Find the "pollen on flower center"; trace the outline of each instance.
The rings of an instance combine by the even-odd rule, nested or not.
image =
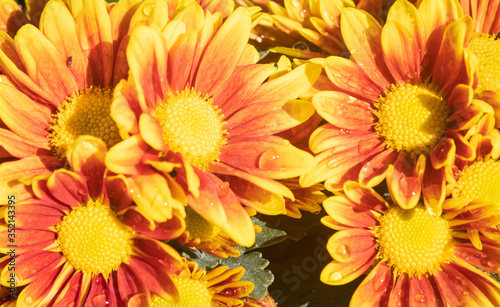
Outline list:
[[[374,104],[377,109],[374,113],[378,117],[378,122],[375,127],[379,135],[385,139],[386,146],[393,148],[399,151],[403,151],[418,155],[429,152],[434,145],[436,145],[446,130],[447,114],[448,116],[446,102],[443,97],[429,86],[424,84],[418,85],[404,84],[406,85],[391,85],[391,88],[381,97]]]
[[[434,216],[427,212],[423,206],[420,205],[410,210],[405,210],[398,207],[394,207],[387,211],[384,215],[379,218],[380,225],[377,230],[377,239],[380,250],[380,257],[385,261],[393,268],[396,274],[406,274],[419,276],[423,274],[431,274],[440,267],[440,264],[446,262],[451,255],[450,247],[451,243],[451,236],[448,224],[446,220],[438,216]]]
[[[166,101],[161,104],[152,112],[152,116],[162,125],[164,141],[169,145],[170,150],[181,153],[191,164],[202,170],[209,166],[210,163],[218,160],[220,149],[226,142],[226,138],[224,136],[227,132],[221,128],[226,123],[222,121],[223,116],[217,108],[212,105],[212,99],[207,96],[203,97],[193,89],[190,90],[186,89],[177,94],[169,96]]]
[[[469,46],[469,49],[477,56],[479,61],[478,77],[478,84],[475,92],[480,95],[485,90],[489,90],[496,91],[500,90],[500,41],[488,34],[484,33],[474,33],[473,37]]]
[[[173,278],[174,283],[180,295],[180,301],[177,303],[171,303],[167,301],[156,295],[152,295],[152,307],[209,307],[213,306],[212,302],[212,298],[213,294],[208,290],[207,286],[207,282],[197,279],[174,277]]]
[[[484,161],[477,161],[472,164],[463,170],[458,181],[458,184],[461,191],[459,197],[472,200],[481,199],[485,199],[500,205],[500,162],[496,161],[490,160]]]
[[[76,138],[82,135],[91,135],[99,138],[105,142],[108,147],[110,147],[121,141],[117,127],[110,114],[110,107],[112,100],[112,88],[90,87],[78,92],[72,96],[67,98],[65,102],[59,107],[57,113],[52,116],[52,124],[48,138],[53,151],[61,160],[65,160],[67,148],[74,142]]]
[[[212,224],[192,209],[190,207],[186,207],[186,216],[185,221],[186,225],[186,229],[189,233],[188,240],[199,239],[202,241],[206,241],[211,239],[217,236],[220,232],[221,228],[217,226]]]
[[[73,266],[75,270],[80,270],[85,273],[102,274],[108,277],[112,270],[117,270],[118,266],[129,257],[132,251],[133,244],[132,239],[134,232],[131,228],[121,223],[109,206],[101,204],[97,201],[90,200],[87,204],[74,208],[69,214],[65,216],[62,222],[56,226],[58,238],[59,247],[68,262]]]

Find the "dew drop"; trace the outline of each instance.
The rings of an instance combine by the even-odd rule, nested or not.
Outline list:
[[[135,222],[137,223],[141,223],[143,219],[142,216],[139,215],[135,217]]]
[[[327,163],[327,167],[332,169],[336,167],[337,165],[335,160],[332,160]]]
[[[469,294],[469,292],[467,291],[463,291],[462,294],[464,296],[468,296]]]
[[[150,16],[155,6],[154,4],[149,4],[151,5],[147,5],[143,7],[142,12],[145,16]]]
[[[32,297],[26,297],[24,300],[25,304],[29,304],[33,303],[33,301]]]
[[[15,8],[13,4],[9,3],[5,3],[4,5],[3,3],[3,8],[5,12],[13,12]]]
[[[33,275],[38,271],[36,270],[34,270],[34,269],[30,271],[30,274]]]
[[[426,297],[423,295],[414,295],[414,301],[418,303],[425,303],[426,301]]]
[[[387,290],[387,286],[390,280],[385,275],[381,274],[376,274],[373,279],[373,287],[374,291],[379,292],[384,292]]]
[[[350,248],[346,245],[342,244],[338,246],[336,250],[336,254],[342,258],[342,259],[346,259],[350,258],[351,253]]]
[[[342,274],[339,272],[335,272],[331,274],[330,275],[330,280],[335,281],[337,281],[343,278]]]

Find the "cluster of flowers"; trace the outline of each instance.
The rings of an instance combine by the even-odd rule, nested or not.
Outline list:
[[[26,14],[13,0],[1,0],[0,21],[0,131],[0,254],[0,303],[4,306],[276,306],[271,297],[249,297],[256,284],[243,279],[244,267],[219,266],[207,272],[175,246],[204,251],[218,258],[239,257],[243,249],[253,247],[260,229],[252,217],[285,215],[300,220],[303,211],[318,213],[324,207],[323,224],[335,230],[326,247],[333,260],[322,269],[320,280],[327,285],[344,285],[367,273],[351,299],[351,306],[500,306],[500,297],[500,117],[500,17],[499,1],[449,0],[286,0],[280,4],[273,1],[219,0],[120,0],[111,4],[103,0],[74,0],[26,1]]]

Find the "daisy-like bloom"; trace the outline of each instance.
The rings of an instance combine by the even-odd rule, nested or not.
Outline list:
[[[497,37],[500,31],[500,7],[498,1],[494,0],[473,1],[469,0],[460,0],[464,14],[472,16],[474,23],[474,33],[470,42],[469,49],[477,56],[479,65],[478,72],[478,83],[475,92],[476,96],[492,105],[495,110],[496,127],[500,129],[500,42]]]
[[[145,220],[131,205],[132,201],[127,192],[126,182],[120,176],[105,176],[104,156],[106,152],[106,144],[98,138],[83,136],[68,148],[68,162],[74,171],[58,169],[50,175],[40,176],[33,181],[32,190],[35,197],[15,204],[16,235],[14,239],[16,247],[12,248],[7,223],[7,205],[2,208],[6,220],[0,227],[0,252],[7,255],[0,260],[2,265],[1,284],[9,288],[14,277],[16,287],[24,287],[17,299],[25,306],[67,306],[71,305],[116,306],[127,304],[134,306],[147,306],[153,293],[171,302],[176,302],[179,298],[172,276],[181,274],[184,269],[182,258],[172,247],[156,239],[170,240],[182,234],[182,220],[176,219],[157,224],[154,231],[143,225]],[[15,272],[10,271],[8,263],[14,248],[15,257]]]
[[[267,46],[278,46],[270,49],[274,52],[286,54],[290,56],[307,59],[324,55],[340,55],[348,52],[343,40],[340,29],[340,19],[342,8],[347,7],[357,8],[367,11],[381,21],[382,8],[389,1],[385,0],[364,0],[360,1],[328,0],[313,1],[309,0],[289,0],[280,2],[285,6],[271,0],[266,3],[267,13],[261,13],[258,25],[253,29],[251,38],[260,44]],[[305,40],[312,44],[310,49],[303,41]]]
[[[68,8],[62,1],[54,0],[48,2],[41,17],[39,29],[30,24],[24,25],[13,39],[6,32],[0,32],[2,43],[0,50],[0,69],[3,73],[0,83],[0,115],[2,122],[0,129],[0,158],[13,157],[13,161],[0,165],[0,194],[16,193],[20,201],[30,196],[26,191],[23,178],[46,174],[65,165],[65,150],[80,135],[91,135],[101,138],[110,147],[121,140],[117,127],[109,113],[113,88],[120,79],[127,77],[128,69],[124,52],[130,29],[137,23],[166,23],[167,18],[153,18],[167,14],[167,4],[163,1],[121,1],[110,6],[103,0],[82,0],[72,1]]]
[[[311,169],[315,163],[312,155],[295,147],[287,140],[275,135],[307,120],[315,112],[312,103],[296,98],[310,88],[320,73],[321,67],[312,63],[301,66],[288,73],[273,75],[277,68],[268,64],[256,65],[258,56],[254,48],[247,44],[250,31],[251,19],[247,8],[238,8],[222,23],[219,14],[204,13],[199,5],[193,3],[181,11],[162,31],[157,27],[138,27],[132,32],[127,52],[131,76],[117,85],[111,111],[124,140],[111,148],[106,158],[106,165],[113,172],[126,175],[132,183],[145,171],[156,170],[155,176],[169,175],[175,170],[176,181],[182,185],[187,195],[189,207],[206,220],[220,228],[239,245],[249,246],[254,243],[255,231],[249,216],[242,204],[265,214],[281,214],[285,212],[285,197],[293,199],[293,192],[275,180],[297,177]],[[161,222],[168,218],[133,193],[133,198],[151,220]],[[138,193],[143,194],[151,189],[152,185],[160,191],[164,189],[161,182],[152,179],[150,185],[136,185]]]
[[[179,292],[180,298],[179,303],[172,303],[164,299],[157,295],[153,295],[152,300],[152,307],[173,307],[177,306],[188,307],[244,307],[242,299],[246,297],[253,291],[254,287],[253,283],[249,281],[240,281],[244,274],[244,267],[238,267],[228,270],[227,266],[220,266],[210,271],[201,270],[196,262],[183,258],[189,273],[174,277],[174,283]]]
[[[500,273],[500,243],[482,236],[483,250],[476,249],[470,241],[465,230],[497,224],[500,218],[497,205],[471,202],[459,210],[447,211],[447,199],[443,205],[443,215],[434,215],[420,203],[412,209],[406,210],[397,204],[393,205],[388,203],[372,189],[351,181],[344,184],[344,195],[330,197],[323,204],[328,215],[322,219],[323,224],[338,231],[328,240],[327,249],[334,260],[323,269],[320,277],[323,283],[334,285],[343,285],[357,278],[373,266],[371,270],[352,296],[351,306],[415,306],[421,304],[427,306],[498,306],[500,302],[500,285],[486,273]]]
[[[362,11],[349,8],[343,11],[341,20],[343,37],[351,53],[351,60],[339,57],[330,57],[325,60],[325,69],[332,84],[331,90],[318,93],[312,98],[317,111],[328,123],[318,128],[311,136],[310,147],[316,153],[317,167],[311,172],[301,178],[301,183],[306,186],[325,180],[326,189],[339,191],[347,180],[358,181],[367,186],[375,186],[387,176],[387,184],[392,197],[408,209],[418,204],[422,190],[425,202],[434,201],[430,206],[439,214],[439,207],[445,196],[445,167],[452,165],[457,161],[474,161],[475,153],[467,138],[469,132],[486,112],[494,112],[484,101],[474,100],[472,85],[475,66],[468,51],[464,47],[472,33],[472,20],[467,16],[460,18],[461,10],[457,1],[422,1],[418,9],[405,0],[397,0],[388,12],[387,23],[382,27],[373,17]]]

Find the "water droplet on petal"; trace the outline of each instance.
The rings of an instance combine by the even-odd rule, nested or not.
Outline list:
[[[26,297],[24,300],[25,304],[29,304],[33,303],[33,299],[30,297]]]
[[[418,303],[425,303],[426,301],[426,297],[423,295],[414,295],[414,301]]]
[[[349,246],[342,244],[338,246],[336,250],[336,254],[341,257],[341,258],[346,259],[350,258],[351,254],[351,250],[350,250]]]
[[[150,16],[155,6],[154,4],[148,4],[150,5],[145,5],[142,10],[142,13],[146,16]]]
[[[337,281],[343,278],[342,274],[339,272],[335,272],[331,274],[330,273],[330,277],[329,279],[333,281]]]

